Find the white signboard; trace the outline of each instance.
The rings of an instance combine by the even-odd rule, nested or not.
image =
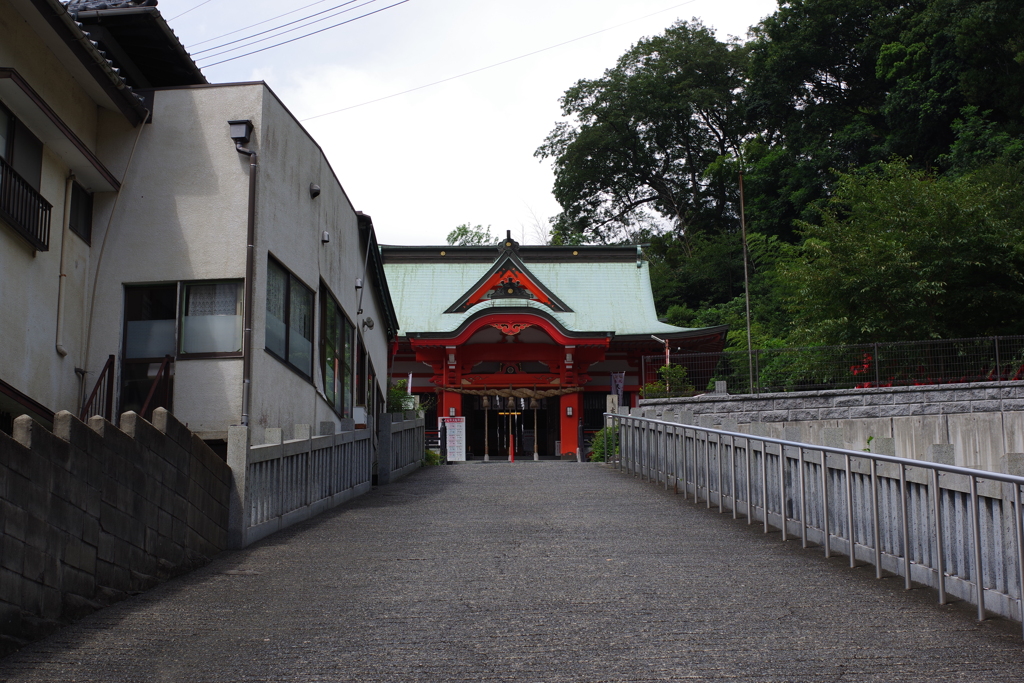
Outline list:
[[[446,459],[449,461],[466,461],[465,417],[447,417],[443,418],[439,418],[439,431],[443,423],[446,433],[446,446],[447,454]]]

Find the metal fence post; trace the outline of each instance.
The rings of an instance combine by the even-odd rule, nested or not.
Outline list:
[[[999,348],[999,337],[994,335],[993,339],[994,345],[996,371],[995,378],[997,382],[1002,380],[1000,359]]]
[[[880,386],[880,377],[879,362],[878,345],[877,343],[873,344],[874,358],[875,380],[875,385],[876,387]]]

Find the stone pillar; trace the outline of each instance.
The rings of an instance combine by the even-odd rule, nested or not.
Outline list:
[[[229,426],[227,456],[227,464],[232,470],[232,485],[229,502],[228,547],[234,549],[244,548],[247,544],[247,531],[250,523],[247,497],[246,482],[250,444],[250,435],[249,428],[245,426]]]
[[[389,413],[384,413],[378,416],[378,446],[376,454],[377,468],[377,485],[385,485],[391,482],[391,474],[393,467],[392,428],[393,415]]]

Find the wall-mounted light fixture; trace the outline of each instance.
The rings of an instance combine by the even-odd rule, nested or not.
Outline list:
[[[247,119],[236,121],[228,121],[227,124],[230,128],[228,133],[233,141],[245,143],[248,142],[253,133],[253,122]]]
[[[567,406],[566,409],[566,416],[568,417],[572,417],[573,415],[573,410],[572,406]]]
[[[309,192],[311,199],[315,199],[317,197],[321,194],[321,189],[319,185],[314,183],[310,183]]]
[[[363,281],[362,278],[356,278],[355,283],[355,289],[357,290],[362,289],[363,285]]]
[[[375,324],[372,318],[368,316],[362,322],[363,326],[364,326],[368,329],[372,330]]]
[[[449,410],[449,416],[451,417],[455,417],[456,415],[456,410],[454,407],[450,407]]]
[[[322,243],[326,244],[330,242],[330,233],[326,230],[322,232]]]
[[[228,121],[229,127],[229,137],[237,143],[235,145],[249,143],[253,129],[253,123],[249,120],[232,120]]]

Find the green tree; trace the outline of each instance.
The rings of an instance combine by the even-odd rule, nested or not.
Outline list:
[[[1024,6],[1017,0],[930,0],[908,6],[917,8],[899,27],[898,35],[881,47],[875,72],[887,85],[887,97],[881,109],[887,124],[886,152],[912,158],[916,165],[926,168],[947,152],[956,134],[954,121],[960,117],[984,117],[994,132],[1018,136],[1023,133],[1021,104],[1024,99]],[[973,108],[972,114],[965,113],[965,107]]]
[[[747,150],[747,224],[757,231],[795,241],[794,221],[814,218],[807,209],[829,193],[834,179],[831,169],[846,171],[885,158],[883,144],[885,119],[880,110],[886,99],[885,83],[877,76],[875,67],[881,47],[894,36],[901,14],[890,0],[795,0],[781,4],[778,10],[753,29],[754,39],[748,44],[750,52],[749,80],[744,95],[745,108],[760,137]]]
[[[995,164],[960,178],[936,177],[911,169],[905,161],[895,160],[872,170],[840,175],[833,195],[820,208],[819,221],[800,224],[805,240],[793,258],[782,261],[776,272],[777,287],[788,296],[795,326],[794,341],[805,345],[968,337],[999,334],[1020,334],[1024,329],[1019,314],[1024,301],[1024,175],[1020,168]]]
[[[446,236],[447,244],[454,246],[472,246],[496,244],[498,239],[491,234],[491,226],[485,227],[481,225],[471,226],[471,223],[465,223],[458,226]]]
[[[578,81],[561,99],[563,115],[570,119],[557,124],[535,156],[553,160],[555,178],[554,195],[563,210],[554,220],[554,233],[559,243],[632,241],[641,230],[656,234],[668,228],[674,230],[684,250],[689,251],[691,235],[714,229],[735,217],[733,184],[705,173],[714,161],[735,149],[743,135],[743,117],[738,105],[746,59],[742,45],[717,41],[712,31],[697,21],[673,24],[664,34],[639,41],[600,79]]]

